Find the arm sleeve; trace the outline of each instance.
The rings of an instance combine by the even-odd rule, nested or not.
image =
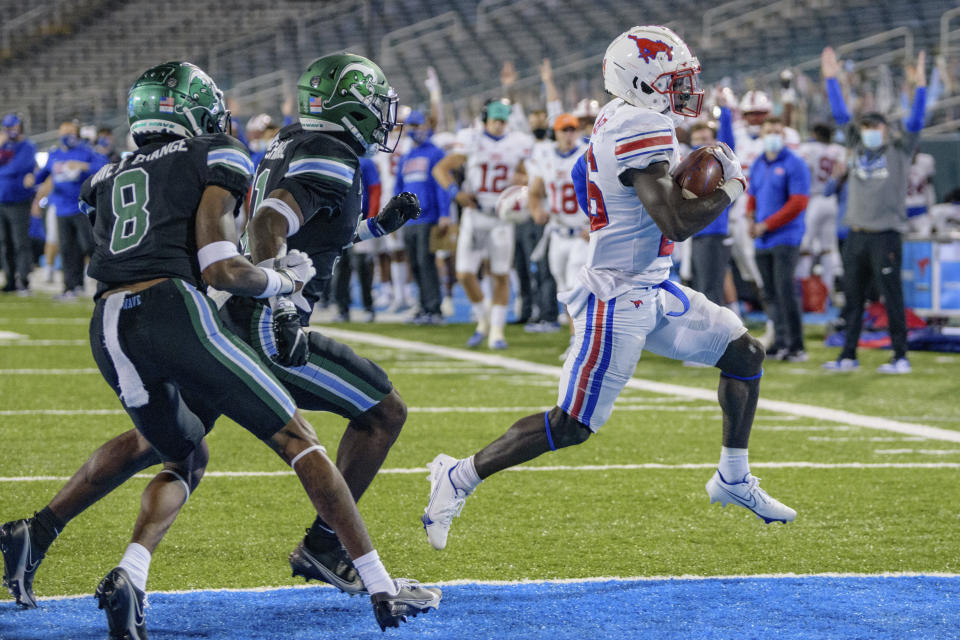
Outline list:
[[[756,198],[754,194],[748,193],[746,203],[746,212],[748,215],[754,213],[756,209]]]
[[[35,180],[35,185],[39,187],[51,174],[53,161],[51,152],[45,165],[38,171],[34,172]]]
[[[838,78],[826,78],[826,85],[827,93],[833,115],[837,124],[842,126],[850,121],[851,117],[846,107]]]
[[[406,160],[404,156],[397,164],[395,180],[394,191],[392,195],[396,195],[404,191],[405,187],[403,175],[403,171]]]
[[[915,92],[911,110],[909,116],[904,123],[905,129],[909,132],[916,133],[922,130],[924,125],[924,116],[926,108],[926,87],[917,87]]]
[[[365,217],[370,218],[375,217],[379,211],[379,204],[381,200],[382,190],[382,184],[378,182],[367,187],[367,209]]]
[[[776,212],[762,221],[766,226],[768,231],[772,231],[785,225],[794,219],[805,210],[808,202],[808,196],[800,194],[792,194],[788,199],[786,203]]]
[[[92,226],[95,221],[96,192],[93,186],[93,176],[86,179],[81,186],[79,197],[79,210],[88,217]]]
[[[581,154],[571,171],[571,178],[575,189],[576,197],[582,211],[589,212],[589,207],[586,182],[587,180],[587,170],[585,156]]]
[[[227,190],[237,197],[242,198],[246,195],[253,177],[254,167],[248,151],[240,141],[226,134],[218,134],[212,141],[207,153],[207,172],[206,185],[218,186]]]
[[[32,143],[26,142],[18,147],[13,157],[6,163],[0,166],[0,176],[23,174],[29,173],[34,168],[35,158],[35,148]]]
[[[728,145],[731,149],[735,151],[735,137],[733,129],[733,121],[732,110],[727,107],[721,107],[720,114],[718,121],[718,126],[717,137],[718,141],[723,142]]]
[[[314,216],[335,217],[340,214],[342,204],[360,168],[357,156],[345,146],[331,140],[326,136],[320,136],[302,143],[293,153],[285,175],[276,186],[290,192],[298,203],[305,223]]]

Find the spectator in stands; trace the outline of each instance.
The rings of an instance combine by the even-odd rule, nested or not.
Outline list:
[[[857,348],[862,326],[866,290],[872,280],[880,289],[886,308],[893,351],[892,359],[877,370],[882,373],[905,374],[912,370],[907,355],[906,321],[901,274],[902,258],[902,231],[907,225],[905,201],[908,175],[924,122],[926,92],[925,55],[923,51],[918,54],[914,76],[916,86],[911,112],[904,124],[890,123],[883,114],[875,112],[865,113],[855,122],[847,110],[838,79],[840,68],[834,51],[828,46],[822,52],[821,67],[834,117],[838,125],[846,127],[844,138],[849,151],[847,185],[849,190],[845,222],[851,229],[844,246],[845,320],[845,344],[837,360],[823,364],[827,370],[850,371],[858,368]]]
[[[79,125],[74,121],[62,122],[59,128],[60,139],[58,146],[51,149],[45,166],[32,176],[27,176],[25,184],[32,187],[34,183],[48,183],[49,193],[47,206],[55,208],[61,255],[64,273],[64,293],[58,298],[65,301],[75,299],[83,293],[84,271],[84,259],[91,257],[93,246],[92,227],[84,214],[80,212],[78,204],[81,185],[88,176],[94,173],[106,163],[106,158],[97,153],[79,137]],[[38,201],[47,189],[42,189],[35,199],[35,207],[40,206]]]
[[[95,152],[107,158],[108,163],[118,162],[121,157],[120,151],[116,147],[114,141],[113,132],[111,128],[107,127],[100,127],[97,131],[97,136],[93,148]]]
[[[29,235],[31,202],[33,197],[33,190],[24,186],[24,178],[34,170],[36,146],[23,135],[23,125],[17,114],[9,113],[2,118],[0,134],[0,248],[6,280],[3,291],[8,292],[15,290],[22,295],[29,294],[29,277],[33,262]]]
[[[405,129],[415,146],[399,160],[394,193],[408,191],[418,195],[421,207],[421,216],[409,222],[402,231],[408,258],[419,293],[419,311],[413,319],[415,324],[442,324],[441,304],[442,297],[435,253],[430,250],[430,239],[433,228],[437,226],[445,227],[449,225],[449,199],[445,190],[441,188],[432,174],[433,168],[446,154],[431,141],[432,129],[422,111],[412,110],[405,120]]]
[[[803,159],[785,146],[783,121],[777,117],[767,117],[762,126],[764,153],[751,165],[746,214],[751,223],[751,235],[756,241],[756,262],[762,279],[766,310],[774,321],[774,343],[768,351],[779,360],[802,362],[807,360],[803,337],[802,313],[794,286],[794,279],[804,227],[804,212],[809,198],[810,172]]]
[[[356,246],[345,250],[337,264],[334,276],[334,294],[339,310],[338,321],[350,322],[349,310],[351,301],[350,282],[353,270],[357,272],[362,302],[365,311],[364,322],[375,322],[375,311],[372,290],[374,266],[372,253],[365,251],[359,251]],[[373,161],[368,158],[360,158],[361,182],[363,186],[361,205],[365,218],[374,218],[379,211],[379,205],[381,198],[381,184],[378,171]]]

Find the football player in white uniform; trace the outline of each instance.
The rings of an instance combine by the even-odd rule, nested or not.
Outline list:
[[[359,243],[353,247],[352,251],[376,255],[380,270],[381,296],[386,303],[388,312],[396,312],[408,308],[411,304],[406,287],[408,271],[406,261],[406,254],[402,234],[389,234],[382,237]],[[380,201],[381,208],[393,197],[397,166],[401,157],[410,151],[413,145],[409,136],[403,136],[398,139],[394,153],[377,153],[373,158],[381,180]],[[408,113],[402,113],[401,117],[406,117],[410,110],[405,109]]]
[[[699,63],[679,36],[664,26],[634,27],[610,43],[603,61],[604,88],[616,97],[599,112],[586,158],[586,196],[591,223],[588,259],[575,287],[563,297],[575,321],[576,344],[565,363],[555,408],[519,420],[494,442],[461,461],[441,453],[430,464],[431,494],[422,519],[430,544],[439,550],[445,547],[452,520],[482,479],[550,451],[584,442],[609,419],[615,398],[632,376],[643,349],[679,360],[693,360],[720,368],[719,402],[723,412],[723,445],[718,468],[705,486],[711,502],[740,504],[765,521],[791,522],[797,513],[765,493],[748,469],[747,446],[758,397],[764,350],[733,312],[708,300],[702,294],[668,281],[673,242],[685,239],[708,224],[745,190],[739,159],[724,145],[715,152],[726,178],[720,188],[700,198],[685,199],[669,170],[678,161],[674,116],[697,117],[704,93],[699,89]]]
[[[825,195],[826,185],[845,164],[846,152],[843,146],[832,142],[833,128],[823,123],[812,126],[814,140],[801,144],[798,154],[806,161],[811,173],[810,197],[805,215],[806,229],[801,245],[801,253],[796,276],[803,278],[810,277],[815,258],[819,263],[822,271],[822,280],[829,294],[833,293],[835,280],[841,268],[837,231],[838,221],[838,202],[835,194]]]
[[[467,342],[468,347],[477,347],[486,339],[491,349],[507,349],[504,332],[509,294],[509,276],[513,261],[515,230],[512,223],[502,221],[496,216],[495,207],[499,194],[511,184],[526,184],[527,178],[524,162],[532,152],[532,137],[521,133],[505,131],[511,108],[504,101],[493,101],[485,105],[482,113],[483,129],[464,129],[459,136],[458,147],[434,166],[433,176],[463,208],[457,243],[456,264],[457,277],[472,304],[478,323],[475,332]],[[485,301],[477,273],[484,259],[488,260],[493,286],[492,301]],[[451,172],[466,163],[465,178],[462,189],[458,189]]]
[[[906,202],[908,221],[911,233],[931,234],[933,227],[933,221],[930,211],[936,200],[933,179],[935,172],[935,161],[932,155],[924,153],[915,153],[908,175],[908,180]]]
[[[580,138],[578,118],[571,114],[559,114],[554,121],[556,142],[535,148],[531,163],[529,200],[528,204],[533,221],[544,226],[548,244],[547,255],[550,272],[555,281],[560,294],[575,286],[577,274],[586,262],[590,224],[589,220],[579,205],[571,175],[571,170],[588,146]],[[571,347],[574,340],[573,325],[571,321]]]

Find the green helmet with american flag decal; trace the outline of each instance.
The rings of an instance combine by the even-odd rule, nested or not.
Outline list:
[[[197,66],[187,62],[167,62],[148,69],[135,82],[128,93],[128,118],[131,132],[137,145],[141,145],[152,136],[165,135],[188,137],[228,131],[229,113],[224,105],[223,95],[209,75]]]
[[[392,152],[393,148],[387,146],[388,134],[397,124],[397,96],[379,66],[363,56],[349,53],[339,53],[321,57],[312,62],[298,80],[298,108],[300,124],[304,129],[331,132],[348,132],[365,151],[369,157],[379,151]]]

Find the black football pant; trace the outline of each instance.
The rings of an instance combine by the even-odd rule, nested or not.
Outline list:
[[[756,262],[762,279],[766,309],[774,323],[774,349],[786,349],[792,352],[804,350],[802,319],[802,313],[794,283],[794,275],[799,255],[799,246],[779,245],[766,249],[757,249],[756,254]]]
[[[726,244],[727,236],[715,234],[692,237],[692,266],[693,288],[702,293],[711,301],[720,306],[726,306],[723,286],[731,253],[730,245]]]
[[[439,315],[442,298],[441,294],[439,276],[436,264],[436,254],[430,251],[430,236],[435,224],[407,224],[403,229],[403,236],[413,275],[419,291],[421,311],[430,314]]]
[[[845,330],[845,343],[840,357],[855,359],[863,321],[863,314],[867,291],[873,281],[883,298],[887,314],[894,358],[906,357],[907,348],[907,334],[901,270],[902,266],[902,239],[899,232],[892,230],[876,232],[851,230],[844,244],[843,253],[845,306],[844,310]]]
[[[31,202],[28,200],[20,203],[0,203],[0,248],[2,252],[7,285],[13,288],[14,282],[18,288],[26,288],[28,284],[28,278],[33,265],[31,241],[29,235]]]
[[[75,214],[57,217],[60,251],[63,263],[64,279],[64,290],[69,291],[83,286],[84,266],[84,258],[92,255],[93,243],[92,228],[86,215],[79,213]]]

